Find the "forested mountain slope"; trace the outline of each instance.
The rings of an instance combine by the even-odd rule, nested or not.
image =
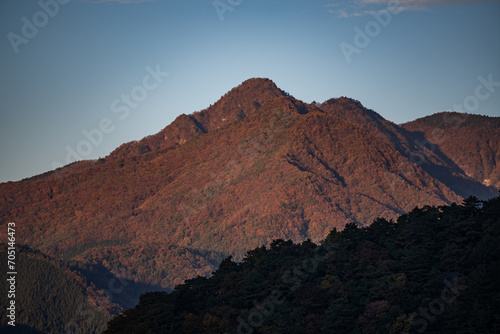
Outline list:
[[[440,150],[457,164],[469,176],[477,181],[489,186],[500,188],[500,117],[493,117],[455,113],[439,113],[404,124],[403,127],[415,133],[420,134],[430,142],[437,146]]]
[[[234,262],[229,258],[225,259],[210,278],[198,277],[176,287],[171,294],[155,292],[144,295],[137,307],[125,312],[111,321],[105,333],[207,333],[393,333],[498,333],[500,329],[500,250],[498,243],[500,236],[500,197],[483,202],[471,197],[461,205],[416,208],[409,213],[400,216],[396,222],[378,218],[367,228],[360,228],[355,224],[348,224],[342,232],[333,230],[319,246],[307,240],[297,245],[290,241],[276,240],[267,248],[263,246],[250,251],[241,263]]]
[[[122,309],[118,305],[111,302],[107,294],[97,288],[77,272],[61,261],[53,259],[25,246],[17,246],[16,258],[14,262],[16,270],[14,289],[10,291],[10,282],[6,281],[13,276],[7,274],[7,270],[2,270],[0,274],[0,292],[1,296],[0,303],[2,314],[0,325],[2,333],[72,333],[79,332],[83,333],[102,332],[105,328],[107,321],[111,318],[111,314]],[[6,315],[11,313],[6,310],[11,300],[15,301],[15,319],[8,318]],[[0,256],[6,260],[7,244],[0,244]],[[15,320],[15,327],[7,326],[7,321]],[[5,267],[7,267],[7,261],[4,261]]]
[[[417,206],[451,204],[471,194],[484,198],[494,197],[496,190],[473,179],[442,150],[422,144],[421,134],[396,125],[354,100],[343,97],[316,104],[305,103],[284,92],[268,79],[250,79],[232,90],[207,109],[179,117],[159,133],[121,146],[104,159],[77,162],[54,171],[21,181],[0,184],[0,227],[16,221],[18,241],[51,256],[90,266],[103,273],[126,273],[140,290],[171,288],[189,278],[210,275],[224,257],[232,255],[239,260],[250,249],[280,238],[300,242],[308,238],[315,242],[323,240],[334,227],[340,230],[350,222],[363,227],[379,216],[391,220]],[[132,302],[132,292],[115,299],[125,308]],[[81,272],[99,286],[98,277],[91,270]],[[498,149],[499,142],[491,142],[487,144]]]

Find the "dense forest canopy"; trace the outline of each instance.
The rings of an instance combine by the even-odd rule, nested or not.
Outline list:
[[[96,328],[103,329],[110,314],[115,315],[136,305],[141,294],[150,291],[169,291],[192,277],[209,277],[225,258],[221,268],[228,266],[237,283],[229,292],[245,286],[248,300],[256,300],[249,282],[268,292],[286,269],[271,263],[268,272],[246,273],[244,263],[261,251],[274,252],[276,247],[295,249],[292,244],[310,240],[308,248],[320,251],[329,245],[329,240],[347,225],[346,231],[337,234],[367,235],[377,228],[361,229],[376,219],[374,225],[386,230],[398,216],[424,205],[441,206],[460,202],[471,194],[484,201],[498,194],[500,172],[500,118],[445,112],[397,125],[352,99],[345,97],[330,99],[323,103],[305,103],[281,90],[269,79],[253,78],[232,89],[212,106],[189,115],[181,115],[158,133],[123,145],[102,159],[75,162],[53,171],[17,182],[0,183],[0,227],[16,222],[16,244],[30,247],[27,253],[20,252],[21,260],[28,259],[23,275],[28,304],[21,306],[30,312],[18,315],[42,332],[65,323],[75,300],[103,306],[103,320]],[[443,250],[428,247],[412,248],[407,260],[397,241],[391,239],[382,246],[369,238],[358,242],[347,256],[342,248],[335,254],[354,267],[340,270],[333,266],[324,281],[311,281],[331,259],[322,260],[308,277],[311,287],[319,286],[318,294],[331,298],[341,296],[354,323],[363,332],[386,325],[394,314],[401,316],[400,323],[411,323],[407,300],[393,300],[386,295],[360,300],[350,284],[366,287],[364,281],[352,283],[351,273],[359,272],[370,284],[376,279],[399,280],[405,293],[413,294],[412,275],[394,265],[403,261],[412,262],[412,256],[442,251],[452,257],[442,263],[455,262],[465,241],[447,242]],[[206,326],[178,325],[171,331],[204,332],[217,323],[218,329],[231,329],[248,306],[221,300],[229,309],[202,312],[187,310],[188,314],[175,313],[175,317]],[[284,321],[314,332],[328,329],[328,314],[337,312],[330,302],[315,302],[331,311],[297,311],[297,305],[276,307],[276,314],[292,314],[293,319],[269,317],[258,329]],[[120,293],[109,296],[102,294],[116,280],[126,283]],[[346,286],[343,295],[320,287],[330,284]],[[391,227],[387,233],[402,238],[400,228]],[[247,251],[263,244],[271,249],[262,248],[253,255]],[[47,298],[65,289],[66,298]],[[44,284],[30,284],[42,272]],[[304,247],[302,260],[311,261]],[[382,308],[373,320],[373,308]],[[0,234],[0,242],[6,242],[6,234]],[[431,270],[425,262],[419,270]],[[386,277],[387,272],[405,276]],[[299,285],[296,292],[300,294],[305,285]],[[57,282],[66,285],[62,290],[57,288]],[[234,279],[223,277],[229,285]],[[309,306],[299,298],[300,305]],[[472,235],[484,230],[472,230]]]
[[[143,295],[139,304],[111,321],[105,333],[317,333],[499,333],[500,326],[500,196],[484,202],[470,196],[460,205],[416,208],[409,213],[401,215],[396,222],[378,218],[368,227],[361,228],[349,223],[343,231],[333,230],[319,246],[307,240],[300,244],[277,239],[268,247],[260,247],[248,252],[243,261],[235,262],[229,257],[224,260],[210,278],[198,277],[177,286],[172,293],[158,292]]]
[[[109,155],[99,160],[75,162],[59,169],[21,181],[0,184],[0,226],[16,221],[17,242],[59,259],[76,261],[104,272],[128,272],[133,280],[145,288],[171,289],[189,278],[208,275],[216,269],[221,260],[231,255],[234,260],[241,260],[248,250],[280,238],[298,243],[309,239],[318,244],[334,228],[340,230],[349,222],[367,226],[377,217],[393,220],[417,206],[459,203],[470,194],[485,200],[496,195],[500,149],[498,137],[498,117],[489,118],[447,113],[432,116],[399,126],[364,106],[358,101],[345,97],[330,99],[323,103],[305,103],[282,91],[269,79],[253,78],[232,89],[213,105],[198,112],[180,116],[158,133],[120,146]],[[98,287],[100,275],[90,274],[88,279]],[[129,308],[133,299],[127,298],[127,303],[116,301],[124,308]],[[441,134],[437,143],[434,133]]]
[[[106,327],[106,323],[111,317],[112,309],[118,307],[113,302],[85,278],[63,261],[59,261],[23,245],[16,245],[16,265],[17,273],[15,283],[15,295],[11,298],[7,298],[8,285],[4,283],[10,277],[4,269],[0,273],[0,296],[0,307],[2,314],[0,321],[0,333],[24,333],[28,334],[51,333],[101,333]],[[15,300],[15,326],[9,326],[6,310],[11,300]],[[0,253],[6,253],[7,245],[0,242]]]

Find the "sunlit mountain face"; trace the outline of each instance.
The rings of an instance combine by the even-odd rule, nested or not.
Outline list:
[[[102,291],[113,277],[127,279],[125,292],[109,296],[117,306],[111,312],[134,306],[143,291],[168,290],[192,277],[210,275],[227,255],[239,262],[248,250],[281,239],[299,243],[307,239],[317,243],[325,239],[334,228],[341,231],[347,223],[368,227],[376,218],[394,219],[418,206],[460,203],[471,194],[485,200],[498,193],[499,118],[453,113],[437,114],[399,126],[366,108],[358,101],[346,97],[334,98],[321,103],[305,103],[280,89],[269,79],[253,78],[232,89],[214,104],[203,110],[179,117],[158,133],[120,146],[108,156],[99,160],[79,161],[53,171],[21,181],[0,184],[1,225],[16,221],[18,241],[59,260],[70,261],[74,271]]]

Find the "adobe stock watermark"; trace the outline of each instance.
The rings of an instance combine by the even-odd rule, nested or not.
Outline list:
[[[434,153],[436,149],[436,145],[442,144],[449,139],[446,135],[444,129],[440,128],[436,128],[431,132],[429,139],[417,140],[413,141],[416,147],[412,151],[409,156],[409,163],[407,160],[400,158],[398,168],[400,175],[389,172],[385,172],[385,177],[390,186],[393,191],[397,183],[403,183],[401,176],[407,178],[415,173],[414,165],[417,167],[423,165],[426,161],[426,155]],[[456,130],[467,120],[469,116],[467,112],[471,113],[475,112],[479,108],[481,101],[487,100],[500,86],[500,81],[493,81],[491,72],[486,78],[482,75],[477,78],[479,83],[475,88],[474,93],[464,98],[462,102],[453,104],[453,110],[462,114],[459,115],[451,115],[447,113],[442,114],[445,124],[450,125],[452,129]]]
[[[75,315],[65,326],[62,334],[73,334],[82,333],[82,330],[78,324],[85,324],[90,325],[96,318],[103,308],[103,307],[90,304],[88,301],[82,301],[77,307]],[[125,288],[129,285],[129,281],[133,281],[133,277],[126,268],[121,267],[119,271],[121,274],[114,273],[114,277],[109,280],[107,286],[108,289],[101,290],[97,293],[101,296],[106,295],[111,302],[117,296],[122,293]]]
[[[197,189],[193,189],[194,194],[189,203],[180,202],[178,206],[178,211],[182,216],[185,224],[191,224],[200,212],[208,207],[211,199],[217,197],[224,187],[231,183],[242,169],[242,161],[249,163],[258,157],[259,152],[272,143],[275,137],[274,133],[278,133],[286,127],[283,121],[278,125],[276,124],[281,116],[282,121],[288,120],[292,115],[286,114],[280,116],[278,111],[274,110],[274,117],[271,119],[268,127],[264,127],[258,135],[237,146],[237,153],[225,166],[225,168],[217,172],[212,172],[208,181],[203,188]]]
[[[246,321],[240,315],[237,319],[238,323],[237,334],[250,334],[254,333],[254,329],[257,329],[263,325],[265,320],[274,314],[276,307],[283,304],[286,300],[285,291],[275,289],[260,303],[255,299],[253,303],[254,307],[249,311]],[[287,284],[289,290],[293,293],[317,270],[320,263],[325,261],[335,252],[336,244],[327,244],[316,247],[314,251],[314,257],[303,260],[300,265],[296,265],[290,270],[285,271],[281,278],[283,283]],[[229,334],[227,331],[223,334]],[[324,253],[320,254],[323,249]]]
[[[441,315],[446,310],[447,306],[451,304],[461,295],[463,291],[467,289],[467,286],[458,284],[458,278],[456,277],[452,280],[445,280],[444,282],[446,286],[441,292],[440,297],[434,299],[428,303],[428,307],[419,307],[418,312],[413,312],[410,316],[410,325],[413,327],[418,327],[417,332],[422,333],[426,330],[429,324],[437,320],[437,316]],[[402,330],[401,334],[410,334],[407,332]]]
[[[20,35],[13,32],[8,32],[7,37],[12,47],[13,51],[17,54],[19,53],[19,46],[22,44],[28,44],[29,41],[37,36],[40,29],[46,26],[50,20],[58,14],[60,9],[60,5],[64,5],[70,2],[70,0],[39,0],[38,4],[41,9],[32,15],[31,20],[24,16],[21,18],[22,24],[20,31]]]
[[[76,313],[72,320],[67,323],[64,328],[63,332],[60,332],[60,334],[78,334],[82,333],[82,330],[76,321],[80,321],[83,323],[90,325],[95,319],[99,312],[98,308],[83,300],[76,308]]]
[[[491,72],[488,76],[488,79],[486,79],[482,76],[477,77],[480,83],[476,87],[473,95],[469,95],[463,100],[462,104],[455,103],[453,106],[454,110],[461,113],[470,112],[475,112],[478,108],[480,104],[480,101],[486,101],[496,89],[496,87],[500,87],[500,82],[493,81]]]
[[[146,99],[149,93],[157,88],[170,73],[160,71],[160,65],[156,65],[155,70],[148,65],[145,69],[146,73],[142,80],[142,84],[133,87],[128,94],[123,94],[111,102],[110,107],[111,111],[118,116],[119,120],[125,120],[129,115],[131,110],[137,109],[140,103]],[[74,148],[69,145],[66,146],[66,151],[65,164],[81,160],[85,157],[91,155],[94,149],[103,143],[104,135],[109,135],[115,130],[116,126],[112,119],[106,117],[101,119],[96,128],[89,130],[83,129],[81,133],[85,138],[78,142]],[[55,160],[51,165],[52,169],[63,167],[63,164]]]
[[[401,13],[400,0],[390,0],[386,9],[378,12],[372,12],[371,14],[374,19],[365,24],[364,30],[357,26],[354,27],[355,34],[353,40],[354,45],[344,42],[340,43],[339,46],[348,64],[352,62],[351,58],[353,54],[359,54],[371,43],[372,39],[376,37],[381,33],[382,29],[387,27],[391,23],[393,14],[394,15]]]
[[[244,1],[242,0],[214,0],[213,2],[213,6],[221,22],[225,21],[224,20],[224,14],[228,11],[232,12],[236,6],[238,6]]]

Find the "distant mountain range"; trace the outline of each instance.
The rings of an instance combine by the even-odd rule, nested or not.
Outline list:
[[[78,271],[99,289],[106,289],[106,281],[98,281],[99,273],[108,273],[109,279],[127,277],[131,283],[129,290],[113,300],[126,308],[139,298],[132,290],[170,289],[191,277],[209,275],[226,256],[233,255],[237,261],[250,249],[280,238],[301,242],[308,238],[315,242],[323,240],[333,228],[342,229],[349,221],[364,227],[378,217],[393,219],[417,206],[451,204],[471,195],[486,199],[497,195],[500,184],[500,118],[454,113],[440,113],[401,125],[394,124],[355,100],[343,97],[321,103],[307,104],[282,91],[270,79],[249,79],[230,91],[209,108],[189,115],[182,115],[157,134],[121,146],[104,159],[77,162],[48,173],[20,181],[0,184],[0,226],[16,221],[18,241],[53,257],[82,264],[87,269]]]

